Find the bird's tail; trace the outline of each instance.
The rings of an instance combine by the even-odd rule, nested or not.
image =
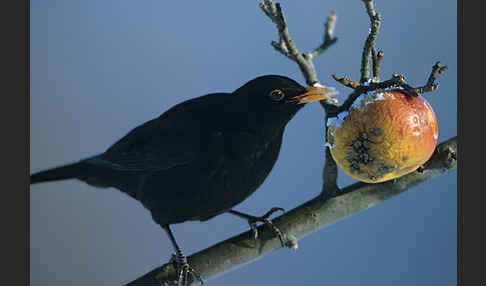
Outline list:
[[[30,184],[33,184],[43,182],[62,180],[76,178],[84,172],[86,167],[84,163],[79,162],[72,164],[68,165],[50,169],[32,174],[30,176]]]

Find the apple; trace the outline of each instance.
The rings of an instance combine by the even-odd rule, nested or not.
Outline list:
[[[328,140],[326,144],[330,149],[331,154],[336,163],[346,174],[358,180],[369,183],[378,183],[397,178],[414,171],[425,163],[433,154],[438,138],[438,127],[436,117],[430,104],[421,96],[415,97],[408,95],[403,89],[387,89],[373,91],[359,96],[348,110],[340,113],[337,117],[329,118],[327,123],[328,129]]]

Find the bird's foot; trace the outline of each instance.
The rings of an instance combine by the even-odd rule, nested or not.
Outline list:
[[[269,217],[274,213],[278,211],[286,212],[283,208],[278,207],[274,207],[271,209],[266,213],[262,216],[258,217],[246,214],[232,210],[229,212],[231,213],[241,217],[247,219],[249,225],[253,232],[255,240],[256,239],[258,239],[258,232],[257,225],[259,222],[264,224],[270,227],[272,230],[278,237],[283,247],[285,247],[286,246],[284,240],[282,232],[269,220]]]
[[[171,260],[177,272],[177,285],[180,286],[186,286],[191,283],[188,283],[188,275],[191,274],[194,281],[198,280],[201,284],[202,285],[204,283],[200,275],[195,269],[190,266],[185,255],[181,252],[180,251],[177,255],[173,253]]]

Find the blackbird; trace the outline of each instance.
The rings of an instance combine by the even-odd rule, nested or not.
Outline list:
[[[256,221],[268,222],[267,218],[276,208],[260,218],[233,211],[233,207],[247,198],[262,184],[276,162],[280,149],[285,126],[306,103],[325,99],[334,104],[333,90],[322,86],[304,87],[292,79],[277,75],[267,75],[253,79],[231,93],[214,93],[191,99],[176,105],[159,116],[135,128],[109,148],[103,153],[72,164],[43,171],[30,175],[30,184],[67,179],[77,179],[99,188],[114,187],[141,202],[151,213],[152,217],[167,233],[177,254],[176,261],[179,282],[186,281],[189,272],[202,282],[201,278],[188,264],[170,229],[169,225],[192,220],[204,221],[225,212],[246,218],[253,226]]]

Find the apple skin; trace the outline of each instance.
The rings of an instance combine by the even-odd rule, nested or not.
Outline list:
[[[346,174],[358,180],[369,183],[378,183],[397,178],[414,171],[426,162],[433,154],[438,138],[438,127],[436,118],[433,110],[429,103],[421,96],[415,97],[410,96],[400,89],[388,89],[386,90],[378,90],[359,96],[349,110],[341,113],[337,117],[329,118],[327,123],[328,129],[328,141],[326,145],[330,148],[331,154],[336,163]]]

